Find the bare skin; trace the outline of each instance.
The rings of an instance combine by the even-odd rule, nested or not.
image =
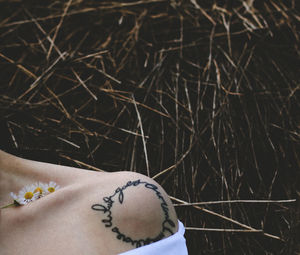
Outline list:
[[[152,241],[161,233],[164,235],[159,238],[164,238],[177,231],[177,217],[174,209],[166,194],[158,184],[148,177],[135,173],[128,172],[102,173],[92,171],[22,159],[0,151],[0,207],[12,202],[10,192],[17,192],[26,185],[40,181],[45,182],[54,181],[61,186],[59,190],[24,206],[0,209],[0,239],[1,255],[23,254],[52,254],[69,254],[112,255],[136,248],[139,240]],[[102,199],[106,197],[107,203]],[[106,219],[106,223],[101,221]]]

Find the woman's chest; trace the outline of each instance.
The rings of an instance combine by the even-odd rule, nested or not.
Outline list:
[[[101,238],[101,236],[105,236],[105,231],[103,232],[99,223],[99,229],[96,229],[89,223],[84,215],[70,211],[66,207],[64,212],[53,212],[52,216],[46,215],[39,215],[39,216],[20,219],[13,223],[11,218],[5,216],[1,218],[0,229],[0,239],[1,255],[14,255],[16,254],[29,255],[35,254],[54,255],[52,254],[61,255],[69,254],[76,255],[86,254],[93,255],[105,254],[106,246],[105,238]]]
[[[112,232],[107,229],[102,222],[102,218],[97,211],[91,209],[92,205],[99,200],[99,194],[94,195],[90,192],[84,193],[82,188],[60,189],[56,194],[50,195],[32,203],[18,208],[9,208],[2,211],[0,223],[0,239],[1,255],[11,255],[20,254],[24,255],[41,254],[46,255],[50,254],[63,255],[69,254],[76,255],[86,254],[93,255],[110,255],[130,249],[117,242]]]

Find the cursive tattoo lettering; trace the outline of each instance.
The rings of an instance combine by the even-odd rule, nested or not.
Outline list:
[[[102,220],[106,228],[111,228],[111,231],[116,234],[116,238],[126,243],[130,243],[132,246],[139,247],[155,242],[164,238],[168,234],[173,234],[175,233],[171,230],[175,227],[175,223],[170,219],[168,205],[163,196],[156,185],[138,179],[134,181],[129,181],[123,186],[117,188],[111,196],[105,197],[103,199],[103,204],[95,204],[91,206],[92,209],[103,213],[104,217]],[[118,202],[119,204],[123,204],[125,198],[124,191],[129,188],[135,187],[137,186],[141,186],[155,193],[156,196],[160,202],[160,204],[164,217],[162,224],[162,228],[160,232],[157,236],[149,238],[143,239],[134,239],[130,237],[125,234],[120,232],[119,228],[113,224],[112,210],[114,203]]]

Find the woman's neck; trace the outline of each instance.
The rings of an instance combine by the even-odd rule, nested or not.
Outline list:
[[[39,181],[47,183],[47,182],[52,181],[58,183],[61,187],[69,185],[75,182],[79,179],[86,178],[86,176],[91,176],[91,173],[99,177],[99,173],[84,170],[72,167],[64,166],[24,159],[16,156],[12,155],[0,150],[0,206],[8,201],[12,201],[12,198],[10,198],[10,192],[17,192],[27,185],[33,184]]]
[[[0,150],[0,206],[2,206],[13,201],[10,195],[10,192],[18,192],[22,188],[27,185],[33,182],[32,178],[26,174],[22,168],[22,159],[12,155]]]

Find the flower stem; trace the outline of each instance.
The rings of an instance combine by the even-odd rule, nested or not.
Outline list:
[[[9,207],[16,206],[16,207],[21,205],[20,204],[18,201],[14,200],[14,202],[10,204],[6,205],[2,207],[0,207],[0,209],[4,209]]]
[[[0,208],[0,209],[4,209],[10,207],[15,206],[15,203],[11,203],[11,204],[6,205]]]

